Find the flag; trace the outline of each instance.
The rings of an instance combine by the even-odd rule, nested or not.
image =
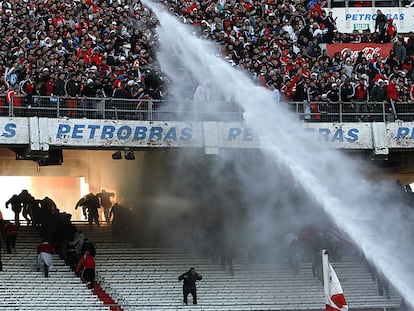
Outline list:
[[[327,287],[325,287],[326,300],[326,311],[348,311],[348,305],[347,305],[343,291],[336,274],[331,264],[329,262],[329,283]],[[326,292],[327,290],[330,292]]]

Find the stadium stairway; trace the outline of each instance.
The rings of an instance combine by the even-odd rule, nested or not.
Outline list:
[[[155,310],[159,311],[178,310],[326,310],[322,283],[313,277],[311,269],[312,263],[308,260],[301,264],[299,274],[295,276],[286,262],[270,264],[249,264],[245,258],[235,258],[234,263],[235,275],[231,276],[227,271],[221,271],[220,266],[196,253],[189,253],[183,250],[160,248],[136,248],[127,243],[114,241],[111,237],[109,227],[104,226],[91,230],[86,227],[82,229],[87,237],[96,245],[97,280],[102,288],[125,310]],[[350,310],[398,310],[401,298],[392,287],[390,299],[379,296],[376,283],[372,281],[370,274],[359,257],[355,255],[343,256],[340,262],[332,262],[344,291]],[[188,307],[182,304],[182,283],[178,281],[178,276],[193,266],[203,275],[203,280],[197,282],[198,305],[191,305],[192,299],[190,294]]]
[[[45,278],[43,272],[37,270],[36,260],[37,256],[37,247],[41,240],[39,234],[31,227],[22,226],[18,232],[16,247],[16,253],[6,254],[6,249],[3,243],[2,254],[3,270],[0,274],[0,310],[4,311],[19,310],[26,310],[35,311],[46,310],[50,311],[73,310],[92,310],[111,310],[101,300],[82,284],[79,278],[73,274],[68,266],[56,255],[54,257],[54,269],[50,271],[48,278]]]

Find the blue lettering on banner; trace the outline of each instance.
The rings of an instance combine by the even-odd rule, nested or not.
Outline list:
[[[353,143],[358,141],[359,137],[359,129],[355,128],[351,128],[346,130],[339,128],[332,130],[328,128],[320,128],[315,130],[314,128],[304,128],[305,131],[313,132],[317,131],[319,138],[328,142],[344,142]],[[245,141],[252,141],[254,137],[253,132],[251,128],[230,128],[228,132],[227,141],[234,141],[238,140]]]
[[[405,127],[399,127],[397,131],[396,139],[400,139],[405,138],[414,139],[414,128],[410,128],[412,129]],[[411,131],[411,136],[410,134]]]
[[[250,128],[230,128],[228,134],[227,140],[229,141],[233,141],[237,140],[241,135],[241,140],[244,141],[253,141],[253,130]]]
[[[16,135],[16,131],[15,130],[17,126],[15,123],[8,123],[4,126],[4,130],[1,136],[5,137],[6,138],[11,138],[15,136]]]
[[[377,16],[377,14],[363,13],[347,13],[349,14],[345,14],[345,20],[348,21],[375,21]],[[386,14],[387,18],[392,18],[395,20],[404,20],[405,18],[405,14],[403,13],[399,13],[389,14],[390,13]]]
[[[320,129],[316,129],[319,135],[319,139],[325,140],[327,142],[344,142],[353,143],[358,141],[359,137],[359,129],[355,128],[351,128],[346,131],[345,132],[342,128],[338,128],[333,131],[331,129],[327,128],[318,128]],[[315,132],[316,130],[313,128],[305,128],[305,131],[311,132]]]
[[[187,127],[181,129],[177,134],[177,128],[175,127],[168,128],[168,130],[161,127],[149,127],[141,126],[133,127],[126,125],[124,125],[118,128],[112,125],[105,125],[101,127],[100,125],[91,125],[77,124],[73,125],[65,124],[59,124],[56,136],[57,139],[71,138],[76,140],[85,139],[99,139],[101,140],[110,139],[129,140],[127,139],[138,140],[146,140],[144,139],[159,141],[163,140],[166,141],[188,141],[192,139],[192,128]],[[7,132],[2,135],[16,135],[13,127],[12,126],[4,127]]]
[[[346,133],[346,138],[345,135],[344,131],[342,128],[338,128],[333,131],[330,130],[332,129],[324,128],[319,128],[318,131],[320,138],[328,142],[345,142],[352,143],[357,142],[359,138],[358,133],[359,135],[359,130],[356,128],[350,128]]]

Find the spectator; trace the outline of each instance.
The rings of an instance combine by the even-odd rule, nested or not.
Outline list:
[[[344,83],[340,86],[340,100],[343,102],[348,103],[352,102],[353,96],[354,98],[355,92],[354,87],[352,86],[350,82],[351,82],[350,79],[346,79]]]
[[[410,31],[408,35],[407,44],[406,42],[407,52],[408,55],[412,55],[414,52],[414,32],[412,31]]]
[[[394,104],[399,101],[398,93],[397,88],[397,78],[394,74],[389,82],[386,88],[387,96],[389,103],[391,104],[392,110],[394,114],[396,119],[397,119],[397,113],[396,108]]]
[[[3,265],[1,257],[2,249],[2,239],[0,239],[0,272],[3,271]]]
[[[102,206],[104,211],[105,219],[108,225],[110,224],[110,210],[112,206],[111,197],[114,197],[115,195],[116,194],[112,192],[108,192],[104,189],[102,189],[101,192],[96,194],[97,197],[99,198],[101,206]]]
[[[12,254],[12,248],[16,253],[15,244],[16,246],[17,233],[16,226],[10,222],[6,220],[1,220],[0,223],[0,229],[3,240],[6,242],[6,249],[8,254]]]
[[[90,226],[95,222],[98,226],[100,226],[98,208],[100,208],[100,205],[99,198],[95,195],[93,193],[89,193],[80,199],[77,203],[75,207],[76,210],[78,207],[82,207],[83,214],[87,219]]]
[[[57,78],[54,85],[53,94],[55,96],[64,97],[66,94],[65,87],[65,83],[66,73],[62,72],[59,72],[57,76]]]
[[[408,86],[407,86],[409,94],[409,99],[408,99],[410,104],[413,104],[414,102],[414,85],[411,80],[410,78],[408,81]]]
[[[94,285],[95,277],[95,260],[94,255],[93,257],[87,249],[84,254],[81,258],[78,264],[77,263],[76,271],[86,285],[89,289],[93,289]]]
[[[331,88],[326,94],[327,94],[327,98],[328,98],[330,102],[338,102],[340,99],[338,85],[336,83],[332,83]]]
[[[87,251],[91,256],[95,257],[96,253],[96,249],[93,243],[90,242],[88,238],[84,238],[82,245],[82,249],[81,251],[82,257]]]
[[[382,12],[379,8],[377,11],[377,16],[375,22],[375,28],[374,28],[378,33],[378,42],[380,43],[384,43],[386,40],[386,28],[388,20],[387,19],[386,15],[382,13]]]
[[[35,199],[28,191],[29,190],[23,189],[20,194],[19,192],[18,198],[21,203],[22,207],[22,214],[23,216],[26,220],[28,225],[31,223],[32,219],[32,210],[34,205],[36,204]]]
[[[68,117],[72,118],[76,118],[77,114],[76,110],[78,106],[78,98],[81,94],[81,87],[76,73],[71,73],[70,78],[66,83],[65,87],[66,95],[69,97],[67,101],[66,113]]]
[[[370,98],[371,101],[374,102],[382,102],[386,101],[387,95],[386,90],[385,83],[383,79],[378,79],[371,91]]]
[[[387,23],[386,30],[386,41],[388,42],[392,42],[397,36],[397,28],[393,23],[393,18],[389,18]]]
[[[20,225],[19,216],[22,209],[22,204],[18,196],[18,195],[14,194],[9,200],[5,202],[5,207],[8,208],[10,204],[12,209],[15,215],[15,219],[14,221],[15,225],[17,228],[21,226]]]
[[[111,226],[113,238],[114,237],[118,237],[125,238],[126,234],[129,230],[128,225],[128,211],[126,207],[122,206],[117,203],[115,203],[112,207],[110,211],[109,220],[112,216],[112,228]]]
[[[368,111],[368,99],[369,101],[368,89],[365,83],[365,79],[361,77],[358,84],[355,87],[354,96],[355,102],[354,104],[356,116],[357,117],[359,121],[367,121],[367,117],[366,114]]]
[[[228,239],[224,240],[226,241],[221,241],[220,253],[221,257],[221,267],[223,271],[224,269],[225,271],[226,265],[231,276],[234,276],[234,272],[233,259],[235,255],[235,248],[231,241],[228,241]]]
[[[389,300],[390,298],[389,282],[388,281],[382,272],[377,270],[376,274],[376,278],[378,286],[378,292],[379,296],[383,296],[385,294]]]
[[[90,78],[88,78],[85,85],[83,87],[80,95],[83,97],[82,102],[83,113],[83,117],[92,118],[96,118],[96,106],[97,88],[96,88],[94,80]]]
[[[78,260],[78,256],[76,248],[76,243],[77,241],[74,234],[65,241],[65,260],[66,264],[70,267],[72,271],[76,271],[76,267]]]
[[[178,279],[179,281],[184,280],[183,285],[183,301],[187,306],[187,299],[190,292],[193,298],[193,304],[197,304],[196,282],[197,280],[201,280],[202,276],[198,273],[196,272],[194,267],[191,267],[188,271],[179,276]]]
[[[301,258],[301,250],[300,243],[298,238],[295,234],[291,233],[289,233],[284,236],[288,257],[288,261],[293,270],[295,275],[299,273]]]
[[[407,52],[406,48],[403,43],[402,40],[398,40],[394,43],[393,47],[396,59],[397,59],[399,63],[395,65],[397,65],[397,66],[403,63],[407,56]]]
[[[49,277],[49,272],[53,267],[53,258],[54,250],[47,240],[45,240],[38,246],[37,250],[38,256],[37,260],[38,266],[38,270],[39,272],[42,267],[44,269],[44,273],[45,277]]]

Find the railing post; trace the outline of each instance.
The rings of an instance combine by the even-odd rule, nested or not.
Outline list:
[[[58,97],[57,98],[57,118],[61,117],[60,116],[60,99],[62,98]]]
[[[104,97],[100,98],[103,100],[102,115],[103,119],[106,119],[106,109],[107,99]]]
[[[339,107],[339,120],[341,124],[343,121],[343,105],[342,103],[338,103]]]
[[[11,95],[9,105],[9,117],[13,117],[14,116],[13,113],[13,98]]]
[[[153,109],[153,104],[152,100],[148,100],[148,103],[147,108],[148,106],[147,119],[149,121],[153,121],[153,117],[152,113],[153,111],[152,107]]]

